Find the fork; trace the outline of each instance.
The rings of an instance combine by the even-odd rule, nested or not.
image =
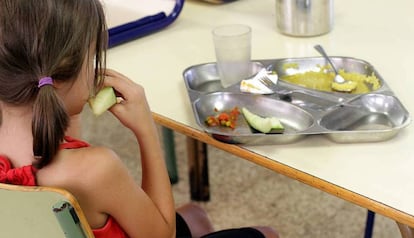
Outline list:
[[[307,95],[321,99],[326,100],[337,103],[341,103],[341,98],[335,97],[337,96],[327,94],[325,95],[319,95],[315,93],[306,91],[299,89],[295,89],[291,90],[281,89],[271,80],[265,75],[261,76],[263,77],[258,78],[258,79],[262,84],[275,93],[279,94],[281,99],[291,98],[291,94],[295,92]]]
[[[261,83],[269,89],[273,91],[274,92],[280,91],[281,90],[277,88],[277,84],[276,84],[265,75],[264,75],[258,79]]]
[[[288,96],[294,92],[298,92],[300,93],[307,94],[305,91],[297,89],[293,90],[280,89],[277,85],[276,83],[275,83],[265,75],[264,75],[258,79],[261,83],[269,89],[273,91],[273,92],[283,96]]]
[[[283,100],[287,100],[287,99],[291,100],[291,94],[295,92],[296,92],[312,96],[313,97],[329,101],[334,103],[336,104],[326,107],[315,107],[318,109],[322,109],[326,111],[337,108],[338,107],[346,106],[351,107],[360,108],[363,106],[361,105],[357,105],[351,104],[349,103],[359,97],[361,95],[357,95],[353,97],[345,99],[328,94],[323,95],[319,95],[315,93],[298,89],[290,90],[283,89],[279,89],[276,84],[265,75],[259,78],[260,82],[271,90],[275,93],[279,94],[279,98]]]

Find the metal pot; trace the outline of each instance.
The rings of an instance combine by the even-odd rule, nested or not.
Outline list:
[[[284,34],[292,36],[305,37],[322,35],[329,32],[333,26],[333,0],[276,0],[276,23],[279,31]]]

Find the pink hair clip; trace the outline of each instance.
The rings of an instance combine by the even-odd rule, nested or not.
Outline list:
[[[53,85],[53,79],[50,77],[44,77],[40,79],[38,84],[38,88],[41,88],[42,86],[49,85]]]

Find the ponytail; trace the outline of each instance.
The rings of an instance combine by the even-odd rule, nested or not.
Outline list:
[[[35,158],[33,165],[38,169],[39,169],[48,164],[58,152],[59,146],[63,140],[65,132],[69,124],[69,117],[62,102],[53,89],[51,78],[42,78],[39,82],[39,91],[33,105],[33,119],[32,123],[33,143],[33,150]]]

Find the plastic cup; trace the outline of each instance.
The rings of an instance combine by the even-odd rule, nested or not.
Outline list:
[[[251,50],[251,29],[248,25],[235,24],[233,25],[224,25],[214,28],[212,32],[217,63],[217,68],[221,83],[224,88],[226,88],[239,82],[249,76],[250,72]]]

